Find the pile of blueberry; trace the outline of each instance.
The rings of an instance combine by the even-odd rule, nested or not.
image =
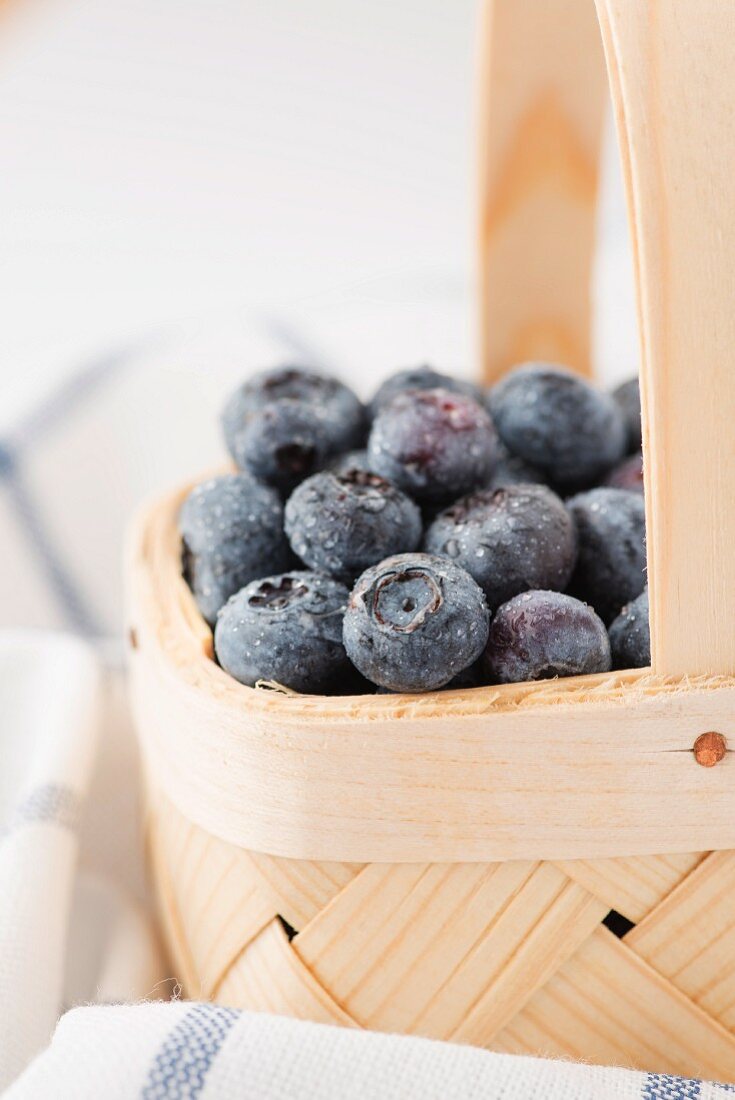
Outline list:
[[[367,407],[339,380],[301,367],[278,368],[253,376],[228,399],[222,418],[225,440],[238,471],[210,479],[191,491],[180,512],[184,573],[203,616],[214,629],[215,656],[224,670],[246,685],[270,682],[307,693],[406,692],[541,679],[650,664],[639,397],[635,379],[609,395],[557,365],[527,364],[513,370],[488,392],[425,367],[397,372],[381,386]]]

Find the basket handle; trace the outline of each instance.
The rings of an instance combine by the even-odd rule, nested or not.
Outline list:
[[[607,84],[600,33],[592,0],[486,0],[482,8],[479,117],[480,224],[479,228],[480,334],[484,380],[491,382],[515,363],[538,358],[564,363],[585,374],[590,371],[590,286],[594,253],[598,176]]]
[[[735,199],[733,195],[735,136],[732,101],[735,88],[735,7],[720,0],[596,0],[621,151],[635,261],[641,354],[641,375],[653,672],[663,676],[735,675]],[[567,145],[557,156],[570,156],[573,133],[587,152],[588,190],[574,199],[570,182],[549,205],[549,215],[559,217],[560,232],[534,236],[533,247],[547,249],[564,285],[560,317],[583,348],[590,263],[586,234],[592,234],[595,170],[592,164],[601,126],[598,72],[588,57],[574,59],[569,50],[591,55],[592,0],[486,0],[489,48],[485,93],[500,101],[507,91],[502,62],[520,33],[520,19],[530,40],[512,59],[513,70],[528,75],[524,119],[547,100],[565,106]],[[486,333],[485,376],[492,379],[507,363],[507,324],[494,329],[495,317],[485,306],[496,293],[504,232],[522,246],[522,232],[510,222],[495,224],[487,211],[496,211],[521,121],[516,107],[516,130],[507,119],[484,145],[482,283]],[[563,208],[576,202],[585,255],[568,231],[574,216]],[[520,258],[509,276],[520,298],[525,292]],[[535,69],[535,58],[542,51],[555,57],[550,69]],[[527,310],[538,317],[543,302],[534,286]],[[544,356],[577,363],[548,342]],[[510,217],[520,220],[534,200],[529,194]],[[502,107],[490,105],[486,122],[490,125]]]

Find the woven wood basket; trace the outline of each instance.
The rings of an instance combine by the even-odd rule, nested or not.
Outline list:
[[[538,355],[587,367],[588,290],[605,77],[599,19],[623,154],[640,305],[653,668],[634,672],[419,696],[291,697],[241,687],[211,661],[212,640],[180,575],[176,512],[184,490],[148,509],[137,524],[129,567],[133,695],[148,784],[150,853],[165,929],[178,972],[190,996],[350,1026],[435,1036],[505,1051],[545,1054],[735,1080],[735,831],[735,764],[726,744],[735,737],[735,207],[733,197],[735,8],[722,0],[597,0],[528,0],[496,0],[485,8],[481,250],[484,377],[489,381],[513,362]]]

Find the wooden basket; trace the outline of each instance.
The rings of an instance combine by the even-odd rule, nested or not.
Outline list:
[[[510,1050],[735,1080],[735,852],[735,765],[726,740],[735,738],[735,207],[732,195],[734,10],[721,0],[597,0],[627,183],[640,306],[653,668],[635,672],[416,696],[290,697],[238,685],[211,661],[211,637],[180,574],[176,515],[182,492],[156,504],[137,524],[130,568],[133,696],[148,782],[150,851],[168,942],[188,995],[350,1026],[420,1034]],[[588,283],[605,72],[591,0],[497,0],[486,7],[482,255],[485,378],[532,354],[587,365]]]

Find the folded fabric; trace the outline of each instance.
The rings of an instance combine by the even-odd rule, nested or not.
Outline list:
[[[158,947],[145,912],[114,882],[78,869],[82,818],[96,755],[96,739],[101,724],[101,665],[88,645],[65,635],[27,632],[0,633],[0,703],[4,720],[0,724],[0,1033],[0,1092],[22,1071],[35,1054],[47,1046],[62,1010],[74,1002],[152,996],[163,973]],[[133,773],[121,777],[124,784],[134,785]]]
[[[724,1099],[734,1088],[660,1075],[496,1054],[473,1048],[421,1039],[360,1032],[196,1003],[171,1004],[84,1008],[69,1012],[59,1024],[51,1048],[34,1063],[7,1093],[7,1100],[90,1100],[138,1097],[142,1100],[340,1100],[351,1097],[361,1100],[452,1100],[710,1100]]]
[[[88,648],[70,638],[13,634],[0,638],[0,696],[3,712],[1,751],[3,763],[0,797],[0,1088],[11,1080],[33,1054],[48,1042],[61,1009],[64,956],[78,848],[76,830],[93,760],[98,680],[98,668]]]

